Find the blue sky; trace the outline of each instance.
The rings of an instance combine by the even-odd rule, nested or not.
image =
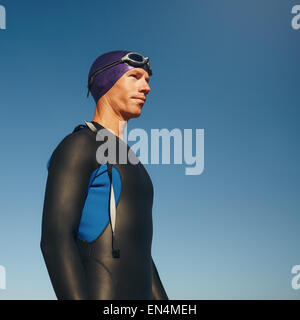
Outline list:
[[[300,291],[291,287],[291,267],[300,263],[299,128],[299,75],[300,31],[291,27],[291,9],[298,1],[225,0],[154,1],[140,2],[134,8],[123,1],[108,2],[91,0],[54,1],[0,1],[6,8],[7,30],[0,30],[0,73],[1,139],[0,264],[6,268],[6,290],[0,290],[0,299],[56,299],[39,248],[44,191],[47,176],[46,163],[56,145],[78,124],[92,119],[95,105],[91,97],[85,98],[88,69],[96,57],[105,52],[115,50],[134,50],[149,56],[154,74],[150,82],[151,90],[141,116],[128,122],[128,131],[134,128],[153,129],[194,129],[204,129],[205,168],[200,176],[188,176],[184,174],[186,165],[145,165],[154,184],[153,222],[154,226],[152,254],[160,275],[170,299],[300,299]]]

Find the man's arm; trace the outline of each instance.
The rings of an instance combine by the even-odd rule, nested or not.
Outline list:
[[[77,231],[79,226],[83,207],[87,193],[89,181],[93,168],[91,153],[92,149],[91,142],[87,134],[80,131],[67,136],[63,140],[54,151],[50,160],[50,165],[48,169],[48,177],[46,187],[43,211],[41,248],[50,278],[57,297],[59,299],[72,299],[77,300],[89,298],[87,285],[84,270],[76,244]]]
[[[161,281],[156,267],[152,258],[152,291],[154,300],[169,300]]]

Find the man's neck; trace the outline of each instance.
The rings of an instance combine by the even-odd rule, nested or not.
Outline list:
[[[124,121],[120,120],[116,117],[114,117],[110,116],[109,118],[102,116],[95,112],[95,114],[92,121],[94,121],[98,123],[102,126],[110,131],[115,135],[119,137],[119,138],[123,140],[123,137],[124,133],[127,123],[127,121]]]

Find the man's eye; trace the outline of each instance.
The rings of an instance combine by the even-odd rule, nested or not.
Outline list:
[[[137,78],[137,75],[133,75],[135,74],[131,75],[132,76],[136,78]]]

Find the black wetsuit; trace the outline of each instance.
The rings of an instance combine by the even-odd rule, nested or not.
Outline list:
[[[86,126],[80,125],[75,128],[73,132],[65,137],[54,151],[49,161],[48,176],[46,187],[43,214],[41,247],[52,284],[58,299],[110,299],[114,300],[135,299],[168,299],[151,256],[153,186],[150,178],[142,163],[134,164],[130,163],[128,159],[126,164],[121,164],[119,151],[123,148],[130,152],[132,157],[133,152],[127,144],[107,130],[107,134],[117,138],[116,153],[117,164],[98,164],[95,153],[103,141],[96,141],[96,133]],[[113,232],[110,214],[111,206],[111,191],[115,198],[115,228]],[[96,130],[105,129],[96,122],[91,121]],[[115,189],[110,189],[111,184]]]

